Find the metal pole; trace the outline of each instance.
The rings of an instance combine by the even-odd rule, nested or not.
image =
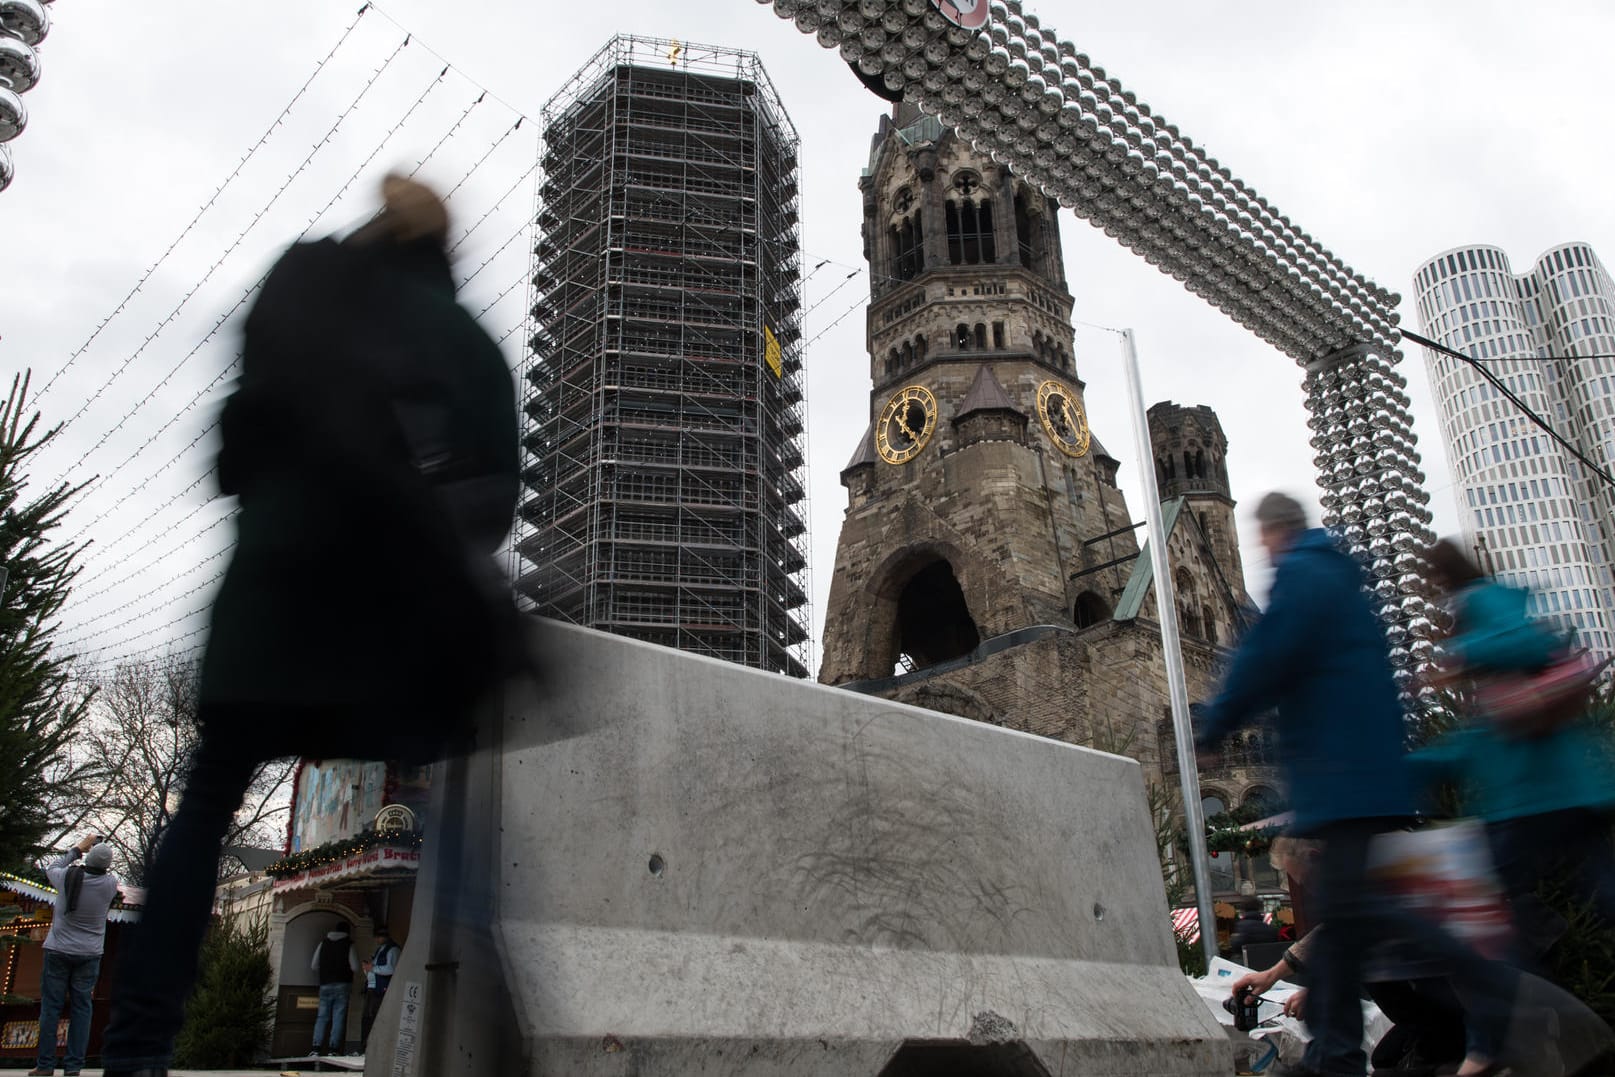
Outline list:
[[[1130,329],[1121,332],[1129,395],[1134,414],[1135,449],[1138,457],[1159,621],[1178,761],[1186,831],[1198,909],[1201,941],[1209,964],[1218,954],[1200,789],[1172,580],[1158,488],[1134,338]]]

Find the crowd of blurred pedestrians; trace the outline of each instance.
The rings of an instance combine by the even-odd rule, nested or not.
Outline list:
[[[1310,929],[1276,964],[1235,981],[1234,994],[1267,991],[1282,978],[1306,985],[1285,1007],[1305,1022],[1311,1040],[1299,1062],[1279,1065],[1278,1074],[1359,1077],[1372,1065],[1375,1074],[1456,1073],[1461,1077],[1570,1071],[1597,1047],[1570,1044],[1569,1025],[1592,1014],[1542,982],[1548,951],[1565,933],[1566,921],[1543,901],[1544,886],[1557,885],[1605,926],[1615,926],[1615,858],[1611,849],[1611,808],[1615,803],[1607,745],[1587,713],[1599,667],[1559,632],[1528,617],[1528,594],[1484,576],[1455,544],[1443,539],[1423,554],[1432,591],[1443,599],[1449,621],[1436,669],[1421,685],[1457,722],[1434,742],[1409,752],[1407,717],[1363,570],[1325,531],[1310,527],[1301,504],[1277,492],[1263,499],[1255,513],[1275,573],[1268,609],[1238,645],[1217,697],[1196,713],[1199,744],[1207,752],[1238,727],[1273,712],[1293,816],[1289,835],[1306,854],[1288,856],[1290,878],[1307,889]],[[1395,897],[1372,869],[1387,841],[1430,818],[1440,789],[1455,790],[1465,815],[1482,821],[1492,864],[1513,916],[1512,942],[1506,953],[1482,955],[1447,909],[1416,907]],[[1395,1025],[1371,1053],[1364,1050],[1362,999],[1366,993]]]

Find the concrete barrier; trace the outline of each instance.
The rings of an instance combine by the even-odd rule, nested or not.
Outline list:
[[[403,1077],[522,1073],[537,1075],[997,1075],[1226,1075],[1232,1062],[1227,1040],[1178,971],[1139,766],[1127,759],[584,630],[546,623],[538,634],[558,678],[544,702],[512,708],[495,745],[441,772],[410,940],[372,1039],[367,1074]]]

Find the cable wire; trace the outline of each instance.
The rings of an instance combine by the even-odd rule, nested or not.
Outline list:
[[[281,125],[315,80],[347,40],[370,7],[368,3],[360,8],[354,20],[279,114],[232,171],[155,262],[149,266],[129,292],[99,324],[87,339],[69,357],[66,363],[52,375],[35,395],[36,403],[44,397],[58,380],[90,347],[110,322],[120,314],[156,271],[190,233],[223,192],[240,174],[250,160]]]
[[[415,165],[408,174],[412,179],[425,165],[453,136],[460,128],[473,111],[486,99],[488,93],[484,90],[479,95],[461,114],[454,124],[448,130]],[[449,68],[445,67],[443,73],[447,73]]]
[[[1497,375],[1470,356],[1406,329],[1400,329],[1401,336],[1427,348],[1463,361],[1479,372],[1503,397],[1511,402],[1534,424],[1610,487],[1615,487],[1615,478],[1606,470],[1594,462],[1568,440],[1562,436],[1544,419],[1523,402]]]
[[[537,171],[539,163],[535,160],[534,164],[528,168],[504,194],[469,228],[464,232],[448,250],[450,255],[457,251],[470,235],[497,211],[515,192],[520,185]]]
[[[342,123],[357,107],[409,42],[407,37],[371,76],[356,98],[338,118],[324,137],[315,146],[237,238],[226,248],[224,253],[204,272],[192,288],[133,353],[128,356],[109,377],[102,379],[97,389],[59,428],[64,430],[84,414],[107,389],[161,333],[163,329],[175,319],[193,296],[245,239],[319,152],[328,143]]]

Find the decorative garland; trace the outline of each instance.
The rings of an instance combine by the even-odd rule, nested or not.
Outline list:
[[[265,869],[266,873],[276,878],[285,878],[302,872],[340,862],[369,849],[384,846],[406,850],[417,850],[422,847],[424,834],[422,830],[406,831],[384,831],[366,830],[355,836],[335,840],[320,846],[290,854],[272,863]]]
[[[1208,829],[1206,844],[1213,858],[1222,852],[1241,853],[1251,856],[1262,856],[1270,849],[1273,841],[1283,833],[1283,827],[1273,827],[1255,831],[1244,830],[1236,827],[1216,830]]]
[[[1214,858],[1223,852],[1253,856],[1263,855],[1270,849],[1273,841],[1283,833],[1283,826],[1268,827],[1258,830],[1243,829],[1274,812],[1271,806],[1247,805],[1214,815],[1206,819],[1206,847]]]

